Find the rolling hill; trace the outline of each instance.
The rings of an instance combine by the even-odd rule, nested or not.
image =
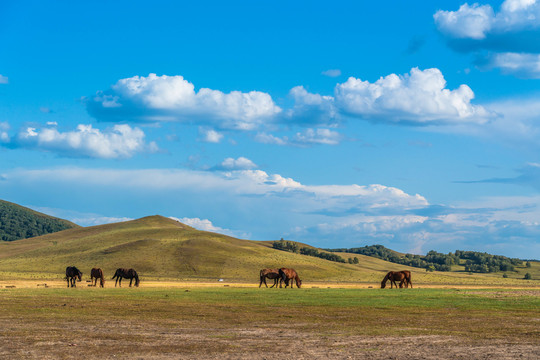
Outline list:
[[[343,264],[305,255],[272,249],[272,241],[260,241],[242,240],[219,234],[197,230],[174,220],[157,215],[125,222],[83,228],[79,227],[37,237],[9,242],[0,242],[0,280],[15,279],[63,279],[66,266],[75,265],[81,269],[87,279],[91,267],[101,267],[109,279],[118,267],[132,267],[138,271],[142,279],[214,281],[221,279],[236,282],[258,282],[258,270],[267,267],[294,267],[306,282],[357,282],[378,283],[388,270],[407,269],[413,271],[413,282],[448,284],[514,284],[517,278],[502,279],[501,274],[470,275],[463,272],[439,272],[427,273],[422,269],[399,265],[364,255],[339,253],[344,258],[357,256],[359,264]],[[535,262],[533,272],[540,266]]]
[[[38,236],[63,230],[79,226],[69,221],[50,216],[30,209],[7,201],[0,200],[0,240],[7,241],[11,241]]]

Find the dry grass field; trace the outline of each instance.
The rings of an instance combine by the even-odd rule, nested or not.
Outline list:
[[[391,289],[340,287],[321,283],[298,289],[258,289],[256,284],[166,283],[142,283],[140,288],[115,288],[109,283],[105,289],[87,287],[83,281],[75,288],[68,289],[60,282],[45,286],[22,280],[11,288],[4,281],[0,287],[0,358],[15,359],[309,359],[536,359],[540,353],[540,287],[517,289],[473,289],[466,287],[450,289]]]
[[[0,244],[0,359],[374,359],[538,359],[540,351],[540,262],[533,262],[530,268],[520,267],[503,279],[502,273],[484,274],[469,274],[458,268],[451,272],[429,272],[359,255],[359,264],[344,264],[313,257],[271,249],[271,242],[249,241],[197,230],[158,215],[128,222],[68,230],[39,237]],[[304,283],[302,289],[284,289],[258,288],[260,268],[286,266],[296,268]],[[413,289],[380,289],[380,282],[386,271],[407,269],[412,271]],[[133,267],[140,273],[141,287],[129,288],[125,279],[122,288],[115,288],[111,277],[117,267]],[[83,271],[83,280],[74,288],[66,288],[65,267],[74,264]],[[89,287],[89,270],[96,266],[103,268],[107,280],[104,289]],[[523,280],[525,271],[532,274],[532,280]]]

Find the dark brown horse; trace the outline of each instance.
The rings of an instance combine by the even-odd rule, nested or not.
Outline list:
[[[381,283],[381,288],[385,288],[387,282],[389,279],[391,283],[391,287],[392,289],[394,284],[395,285],[397,289],[398,287],[396,281],[399,281],[399,288],[403,288],[403,284],[407,289],[409,285],[410,285],[412,289],[411,275],[410,271],[389,271],[384,278]]]
[[[269,279],[274,279],[274,284],[270,287],[276,287],[277,289],[277,285],[280,279],[279,269],[272,269],[267,268],[260,270],[260,282],[259,289],[262,285],[263,282],[267,288],[268,287],[266,281],[267,277]]]
[[[139,278],[137,273],[134,269],[130,269],[121,268],[117,269],[112,279],[116,279],[115,286],[115,288],[118,283],[121,288],[121,284],[122,278],[130,279],[130,288],[132,285],[133,279],[135,279],[135,286],[138,287],[139,285]]]
[[[279,274],[283,282],[285,282],[285,288],[290,285],[289,284],[289,280],[290,282],[291,288],[293,288],[293,281],[291,280],[295,280],[298,288],[301,288],[302,282],[299,277],[297,273],[294,269],[285,268],[281,268],[280,270],[279,268]]]
[[[82,272],[81,272],[74,266],[68,266],[66,269],[66,273],[67,287],[76,287],[76,284],[77,278],[79,282],[80,281],[82,280]]]
[[[104,287],[105,280],[103,272],[101,268],[92,268],[91,271],[91,282],[93,282],[93,284],[94,288],[97,284],[97,281],[99,278],[100,282],[100,287]]]

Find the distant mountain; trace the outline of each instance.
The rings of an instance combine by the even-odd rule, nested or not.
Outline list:
[[[7,241],[11,241],[39,236],[64,230],[80,226],[68,221],[47,215],[16,204],[6,201],[0,200],[0,240]]]

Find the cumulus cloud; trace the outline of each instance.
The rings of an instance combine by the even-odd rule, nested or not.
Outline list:
[[[483,123],[493,115],[481,106],[470,104],[475,95],[472,90],[465,84],[454,90],[446,89],[446,81],[440,71],[435,68],[423,70],[414,67],[409,74],[401,75],[391,74],[372,83],[351,77],[344,83],[337,85],[335,92],[335,100],[338,107],[344,112],[350,115],[386,122],[408,122],[413,124],[450,123]]]
[[[53,152],[63,156],[74,157],[85,157],[109,159],[120,158],[128,158],[139,152],[154,152],[158,150],[157,146],[154,142],[146,143],[144,139],[145,135],[143,131],[138,128],[133,128],[128,125],[115,125],[112,129],[108,129],[104,131],[94,128],[90,125],[86,125],[80,124],[75,131],[60,132],[56,127],[52,126],[41,128],[28,127],[20,131],[17,136],[7,140],[11,147],[31,148],[36,150]]]
[[[533,54],[540,54],[540,44],[538,40],[540,33],[540,4],[535,0],[505,0],[497,12],[490,5],[464,4],[456,11],[439,10],[434,16],[434,20],[438,29],[446,38],[450,46],[459,51],[481,53],[487,68],[500,68],[504,73],[530,78],[538,78],[538,70],[534,63],[538,60]]]
[[[102,121],[112,121],[129,119],[139,121],[172,121],[193,122],[201,124],[207,124],[219,129],[252,130],[273,119],[282,110],[274,102],[269,94],[257,91],[244,92],[234,91],[227,93],[207,88],[202,88],[195,92],[195,85],[186,80],[181,76],[159,76],[150,73],[147,77],[137,76],[120,80],[108,90],[98,93],[87,101],[87,108],[90,114]]]
[[[0,74],[0,84],[8,84],[9,82],[9,80],[7,76],[4,76]]]
[[[224,136],[223,134],[213,129],[204,127],[200,127],[199,130],[200,140],[204,142],[213,143],[220,143]]]
[[[463,38],[482,39],[486,37],[486,33],[492,28],[494,20],[494,11],[490,5],[480,5],[476,3],[471,6],[464,4],[460,7],[458,11],[448,11],[440,10],[434,14],[434,19],[439,31],[449,36],[457,38]]]
[[[182,217],[184,218],[169,217],[169,218],[187,225],[192,227],[198,230],[211,232],[218,233],[230,236],[237,236],[244,237],[243,235],[239,235],[239,232],[215,226],[211,221],[207,219],[194,218]]]
[[[217,170],[244,170],[253,169],[257,167],[257,165],[251,161],[251,160],[244,157],[238,157],[237,159],[231,158],[230,157],[225,159],[222,163],[212,169]]]
[[[294,99],[294,107],[286,111],[285,116],[285,121],[306,125],[321,125],[326,126],[336,124],[339,120],[339,115],[338,110],[335,106],[333,96],[325,96],[318,94],[310,93],[302,86],[297,86],[290,90],[289,94]]]

